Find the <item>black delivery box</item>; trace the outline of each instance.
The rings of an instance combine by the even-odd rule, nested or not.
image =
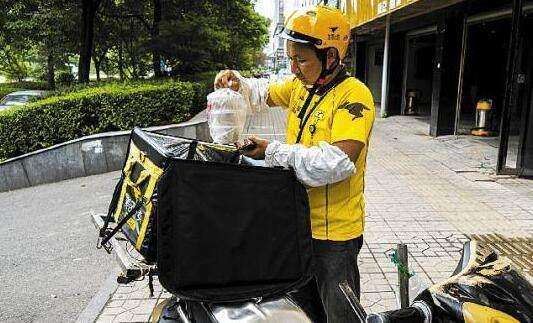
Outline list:
[[[135,128],[132,133],[121,181],[117,186],[109,211],[118,223],[124,223],[121,230],[139,252],[150,262],[156,262],[160,281],[165,289],[183,299],[217,302],[234,301],[281,295],[303,284],[310,278],[312,252],[309,208],[306,190],[297,180],[292,170],[253,166],[232,146],[221,145],[154,133]]]

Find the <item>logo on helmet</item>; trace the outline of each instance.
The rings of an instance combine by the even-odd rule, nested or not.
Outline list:
[[[328,40],[332,40],[336,41],[340,40],[340,35],[336,34],[336,30],[337,31],[339,27],[330,27],[328,28],[332,31],[330,32],[332,33],[328,34]]]

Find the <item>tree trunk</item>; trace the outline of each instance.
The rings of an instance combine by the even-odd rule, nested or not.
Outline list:
[[[125,77],[124,72],[124,67],[123,48],[123,44],[122,40],[120,40],[119,47],[119,51],[118,55],[119,55],[118,59],[119,59],[118,63],[118,67],[119,71],[120,80],[123,81]]]
[[[55,73],[54,58],[52,53],[48,53],[47,62],[47,80],[48,86],[50,90],[54,90],[55,88]]]
[[[137,62],[136,58],[135,53],[132,52],[131,55],[131,61],[132,73],[132,77],[133,79],[137,79],[139,78],[139,74],[137,68]]]
[[[101,69],[102,63],[104,60],[107,54],[108,50],[109,49],[105,48],[101,50],[100,54],[93,54],[93,60],[96,72],[97,80],[98,81],[102,80],[101,79]]]
[[[81,36],[80,43],[81,45],[80,50],[78,78],[80,83],[89,83],[90,64],[93,51],[94,39],[94,22],[97,10],[101,0],[82,0]]]
[[[101,60],[95,57],[93,57],[93,60],[96,72],[97,81],[99,82],[101,80],[100,73]]]
[[[137,61],[137,54],[134,47],[134,41],[130,36],[129,41],[128,52],[132,69],[132,75],[131,75],[133,79],[138,79],[139,77]],[[130,21],[130,30],[134,30],[134,28],[135,28],[133,19],[131,20]]]
[[[161,67],[161,56],[159,50],[158,38],[159,36],[159,25],[161,21],[162,17],[162,9],[161,0],[153,0],[154,11],[153,14],[154,15],[152,28],[151,31],[151,37],[152,63],[155,77],[159,78],[163,76],[163,73]]]

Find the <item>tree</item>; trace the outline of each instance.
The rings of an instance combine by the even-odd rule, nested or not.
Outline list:
[[[268,57],[263,51],[256,51],[253,60],[253,65],[257,67],[265,67],[267,63]]]
[[[28,62],[29,58],[28,54],[31,48],[31,44],[22,40],[19,36],[20,32],[29,28],[28,24],[24,20],[25,17],[24,12],[28,4],[24,1],[19,2],[13,1],[7,1],[3,4],[4,8],[0,13],[0,72],[4,74],[8,79],[21,81],[28,76],[29,70],[29,66]]]
[[[96,72],[97,80],[101,81],[101,73],[102,69],[107,69],[109,72],[110,64],[106,62],[108,59],[108,55],[120,40],[117,31],[120,27],[118,19],[112,15],[120,9],[114,1],[106,1],[100,5],[101,12],[95,17],[94,46],[92,58]],[[107,71],[106,74],[110,75]]]
[[[33,21],[34,25],[32,29],[35,47],[38,52],[38,57],[45,57],[46,65],[47,84],[51,89],[55,88],[55,76],[57,67],[63,69],[70,56],[76,52],[77,41],[74,37],[77,25],[76,20],[78,9],[71,1],[63,0],[45,0],[40,2],[37,13],[34,14]]]
[[[81,13],[80,46],[79,55],[78,78],[79,83],[89,83],[90,65],[93,52],[94,38],[94,22],[101,0],[81,0]]]
[[[192,1],[166,1],[163,6],[164,12],[160,28],[161,35],[159,44],[164,57],[173,64],[173,70],[180,74],[189,74],[227,67],[236,68],[250,68],[253,64],[253,56],[268,42],[268,21],[255,12],[251,0],[226,0],[208,1],[204,0]]]
[[[230,68],[241,69],[248,69],[254,66],[254,58],[266,43],[268,43],[268,20],[255,12],[250,2],[246,0],[236,0],[227,2],[224,20],[232,22],[238,22],[233,26],[228,26],[238,30],[238,32],[229,33],[229,49],[224,59]]]
[[[161,68],[161,56],[159,52],[158,38],[159,36],[159,26],[162,15],[162,0],[139,1],[131,0],[125,0],[118,2],[106,0],[102,2],[99,14],[95,26],[95,46],[98,47],[100,43],[115,43],[109,49],[110,56],[118,60],[115,65],[117,66],[122,79],[129,71],[133,78],[145,73],[146,68],[145,63],[146,54],[150,52],[151,58],[151,68],[157,78],[163,75]],[[99,26],[100,22],[109,26],[113,26],[113,30]],[[97,66],[98,58],[93,57],[93,60]],[[133,34],[131,30],[137,31]]]
[[[159,28],[162,18],[162,5],[161,0],[153,0],[153,18],[152,27],[150,31],[151,39],[152,60],[152,64],[154,72],[155,77],[159,77],[163,76],[163,72],[161,68],[161,59],[159,44]]]
[[[99,80],[103,70],[118,72],[122,80],[128,77],[137,78],[147,76],[151,70],[156,78],[162,76],[162,60],[171,65],[174,74],[185,76],[226,67],[244,69],[251,68],[267,38],[267,21],[254,12],[252,0],[81,0],[77,1],[61,0],[3,0],[3,9],[0,13],[0,54],[3,59],[4,70],[8,65],[14,78],[23,78],[36,64],[53,88],[56,70],[64,70],[70,60],[76,56],[78,60],[78,81],[88,83],[91,59],[94,63]]]
[[[27,53],[14,50],[8,45],[5,45],[0,52],[0,71],[7,79],[21,81],[27,77],[29,73],[29,64],[27,63],[28,59]]]
[[[71,1],[63,0],[25,0],[23,1],[11,1],[6,4],[6,10],[7,14],[2,17],[0,28],[0,54],[3,58],[3,64],[13,70],[18,70],[19,78],[25,78],[28,74],[31,66],[35,64],[45,67],[37,70],[45,70],[49,87],[54,89],[55,68],[64,66],[69,56],[75,52],[76,42],[72,35],[76,27],[76,8]]]
[[[152,1],[140,2],[133,1],[134,5],[130,5],[130,16],[133,17],[139,21],[149,35],[147,46],[150,50],[152,58],[152,67],[155,77],[162,77],[163,73],[161,67],[161,58],[159,44],[160,25],[162,18],[162,0],[150,0]]]

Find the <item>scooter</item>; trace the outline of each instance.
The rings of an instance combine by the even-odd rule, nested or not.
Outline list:
[[[124,272],[117,281],[125,284],[147,275],[153,293],[153,276],[158,275],[163,286],[175,295],[157,306],[152,313],[152,322],[206,323],[291,322],[321,323],[327,321],[313,279],[304,284],[311,276],[310,227],[305,189],[298,183],[291,172],[243,166],[239,153],[233,148],[146,132],[134,129],[121,180],[117,185],[107,216],[94,215],[92,219],[99,231],[99,247],[115,253]],[[465,244],[459,265],[449,279],[428,288],[417,296],[411,306],[382,313],[367,314],[348,285],[342,282],[339,287],[352,308],[354,322],[472,322],[501,323],[531,322],[533,318],[533,287],[530,280],[517,271],[510,262],[488,247],[472,241]],[[198,175],[207,171],[211,171],[209,179],[243,199],[242,203],[198,203],[198,196],[207,196],[203,189],[217,187],[195,182]],[[242,185],[243,181],[254,183],[253,179],[274,182],[275,187],[291,187],[293,195],[264,189],[260,185]],[[271,198],[250,203],[246,197],[254,198],[272,193]],[[156,222],[152,209],[159,206]],[[206,222],[218,224],[206,230]],[[296,254],[301,262],[292,261]],[[283,234],[284,239],[271,239]],[[262,282],[261,288],[256,288],[257,282]],[[224,257],[215,252],[220,250]],[[264,201],[278,201],[273,204]],[[113,222],[114,228],[107,226]]]
[[[409,307],[378,313],[367,313],[347,283],[341,283],[339,287],[353,310],[353,322],[388,323],[453,323],[457,322],[476,323],[506,323],[533,322],[533,286],[529,277],[515,269],[508,259],[500,257],[492,248],[474,241],[465,242],[457,267],[449,278],[426,289],[417,296]],[[312,280],[302,290],[290,292],[280,297],[268,299],[255,299],[244,302],[222,303],[215,303],[188,301],[174,296],[156,306],[151,314],[151,322],[168,323],[275,323],[281,322],[308,323],[317,323],[326,322],[325,314]],[[129,242],[112,239],[112,247],[123,270],[123,274],[118,279],[119,283],[128,283],[145,275],[157,275],[157,268],[140,265],[142,257],[135,257],[135,251],[122,249]],[[97,228],[102,226],[102,219],[97,216],[92,216]]]
[[[533,287],[530,281],[513,267],[508,260],[500,258],[495,251],[474,241],[465,243],[460,261],[450,278],[428,288],[417,296],[410,307],[379,313],[367,314],[348,285],[342,282],[339,286],[353,310],[353,322],[388,323],[426,323],[430,322],[443,323],[461,322],[472,323],[504,323],[533,322]],[[290,293],[280,298],[267,300],[260,300],[234,304],[193,303],[173,297],[154,309],[153,322],[170,323],[181,323],[204,322],[208,323],[251,322],[305,322],[310,323],[325,322],[324,315],[319,303],[310,304]]]

